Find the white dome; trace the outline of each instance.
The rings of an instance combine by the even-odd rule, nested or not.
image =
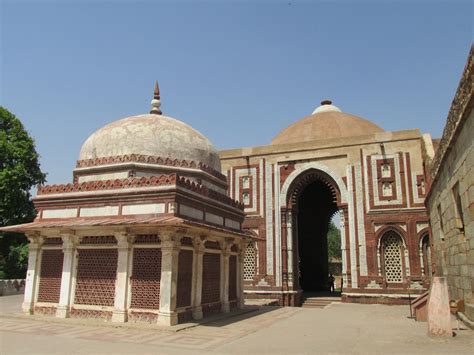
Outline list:
[[[321,106],[317,107],[313,112],[312,115],[319,113],[326,112],[343,112],[336,106],[332,105],[332,102],[329,100],[324,100],[321,102]]]
[[[209,140],[199,132],[183,122],[166,116],[155,114],[145,114],[125,118],[111,123],[99,129],[86,140],[80,151],[79,160],[85,160],[134,154],[199,162],[204,164],[219,172],[221,171],[219,155]]]

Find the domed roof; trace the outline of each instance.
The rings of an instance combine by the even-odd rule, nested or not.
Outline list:
[[[356,136],[365,135],[383,132],[382,128],[367,120],[357,116],[342,112],[339,108],[335,106],[328,100],[324,100],[319,107],[314,110],[312,114],[296,122],[284,129],[272,140],[271,144],[279,144],[296,143],[322,139],[331,139]]]
[[[155,87],[155,97],[152,101],[153,108],[150,114],[127,117],[111,123],[99,129],[86,140],[80,151],[79,160],[84,160],[109,157],[113,157],[133,154],[191,161],[202,163],[219,172],[221,171],[220,161],[218,153],[209,140],[199,132],[188,125],[176,119],[162,115],[160,110],[159,93]]]

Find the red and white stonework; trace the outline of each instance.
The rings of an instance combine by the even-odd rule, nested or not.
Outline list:
[[[228,312],[243,306],[243,265],[245,250],[252,237],[243,230],[244,206],[227,196],[227,180],[221,173],[218,153],[203,135],[182,122],[162,115],[160,110],[159,91],[156,85],[151,114],[129,117],[112,123],[98,130],[83,145],[74,175],[74,183],[39,187],[34,203],[39,215],[33,223],[7,227],[1,230],[24,232],[30,241],[28,267],[23,309],[27,313],[43,313],[62,318],[69,317],[100,318],[114,322],[141,321],[168,326],[205,316],[217,312]]]
[[[426,175],[422,152],[433,151],[431,136],[420,134],[419,129],[389,132],[360,117],[344,113],[329,101],[324,101],[312,114],[281,131],[269,145],[220,151],[223,174],[227,175],[230,197],[243,203],[246,216],[243,226],[253,232],[256,238],[247,249],[244,268],[244,286],[245,298],[278,298],[282,305],[297,306],[301,304],[303,291],[323,291],[327,284],[327,247],[325,243],[328,222],[335,213],[340,213],[342,241],[343,300],[348,302],[385,303],[403,303],[427,289],[432,271],[430,252],[429,220],[424,203]],[[312,277],[320,277],[319,281],[313,282]]]

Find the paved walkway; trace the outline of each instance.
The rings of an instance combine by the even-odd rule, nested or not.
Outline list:
[[[231,354],[290,354],[339,353],[343,354],[374,353],[390,353],[469,354],[474,352],[474,332],[468,329],[456,331],[456,337],[449,339],[431,339],[426,336],[426,323],[419,323],[407,318],[408,308],[404,306],[364,305],[350,304],[335,304],[323,309],[312,309],[264,307],[256,311],[175,332],[145,328],[141,329],[117,327],[99,324],[74,324],[68,320],[60,322],[49,322],[47,318],[18,317],[17,312],[21,303],[21,297],[16,296],[0,297],[0,354],[7,354],[199,354],[204,353]]]

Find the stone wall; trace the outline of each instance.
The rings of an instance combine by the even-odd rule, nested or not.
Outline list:
[[[0,296],[5,296],[12,295],[23,294],[25,289],[25,280],[23,279],[10,279],[8,280],[0,280]]]
[[[463,299],[466,305],[465,313],[470,319],[474,319],[474,167],[474,145],[473,141],[474,123],[474,100],[472,80],[473,66],[472,49],[458,89],[452,104],[440,145],[441,149],[437,153],[431,170],[432,176],[432,182],[426,203],[429,210],[437,275],[447,277],[449,290],[450,299]]]
[[[474,130],[474,114],[471,113],[456,141],[449,152],[443,168],[439,170],[437,180],[433,185],[428,204],[431,222],[437,274],[448,277],[449,292],[452,299],[463,299],[467,302],[474,302],[473,292],[474,288],[474,170],[474,150],[472,134]],[[459,185],[459,194],[461,199],[462,211],[459,212],[455,202],[455,184]]]

